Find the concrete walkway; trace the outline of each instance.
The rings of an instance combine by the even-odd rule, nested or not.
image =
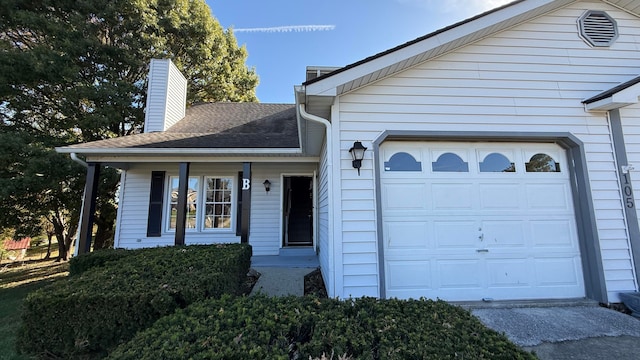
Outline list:
[[[472,313],[476,316],[487,326],[506,335],[511,341],[529,351],[534,351],[541,360],[563,360],[567,359],[608,360],[640,359],[640,320],[613,310],[597,306],[563,306],[559,307],[499,308],[489,308],[473,309]]]
[[[304,296],[304,276],[315,270],[317,268],[304,268],[266,267],[251,267],[261,274],[257,282],[252,289],[251,295],[261,293],[270,296],[286,296],[291,295],[300,296]]]

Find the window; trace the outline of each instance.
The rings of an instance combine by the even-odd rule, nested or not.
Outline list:
[[[232,206],[233,178],[223,177],[206,177],[189,177],[187,198],[186,229],[191,229],[196,231],[218,229],[231,229],[232,225]],[[175,230],[177,221],[178,195],[179,178],[176,175],[169,178],[169,212],[167,229],[171,230]]]
[[[515,172],[515,167],[513,163],[504,155],[499,153],[491,153],[484,158],[484,161],[480,162],[480,172]]]
[[[526,163],[526,172],[560,172],[560,166],[550,155],[539,153],[532,156],[529,162]]]
[[[453,153],[448,152],[443,154],[439,156],[436,162],[432,162],[432,170],[435,172],[468,172],[468,163],[464,161],[461,157]]]
[[[206,193],[205,204],[205,212],[204,229],[220,228],[231,229],[231,209],[232,205],[231,201],[232,197],[232,179],[224,178],[216,178],[206,177],[205,180]]]
[[[421,161],[419,162],[411,155],[405,152],[398,152],[393,155],[384,165],[385,167],[385,171],[422,171]]]

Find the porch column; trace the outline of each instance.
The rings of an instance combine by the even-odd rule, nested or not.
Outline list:
[[[619,167],[618,172],[625,213],[626,224],[630,241],[630,246],[636,273],[636,279],[640,279],[640,227],[637,216],[635,199],[633,193],[631,174],[629,166],[620,113],[620,109],[614,109],[609,111],[609,117],[616,160]]]
[[[177,209],[176,228],[174,245],[185,245],[185,240],[186,216],[187,210],[187,200],[189,184],[189,173],[190,163],[186,162],[179,163],[179,177],[178,192]]]
[[[246,161],[243,165],[243,169],[242,190],[242,198],[241,221],[241,243],[248,243],[249,237],[250,214],[251,208],[251,163]]]
[[[84,195],[82,207],[82,216],[80,226],[79,240],[77,240],[78,254],[88,253],[90,251],[96,204],[98,186],[100,171],[100,164],[98,163],[92,162],[87,164],[87,171]]]

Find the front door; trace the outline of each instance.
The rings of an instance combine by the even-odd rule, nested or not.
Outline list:
[[[308,176],[284,176],[283,206],[283,246],[312,246],[313,242],[313,186],[312,177]]]

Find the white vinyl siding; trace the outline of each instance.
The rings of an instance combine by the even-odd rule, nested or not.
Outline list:
[[[261,164],[252,164],[251,220],[249,242],[252,246],[254,255],[277,255],[281,245],[281,174],[290,173],[311,175],[317,169],[317,165],[312,163],[298,163],[274,162]],[[121,215],[119,219],[117,240],[115,246],[125,248],[136,248],[174,245],[175,231],[164,231],[160,237],[147,237],[146,233],[151,175],[151,171],[166,171],[166,178],[178,175],[178,164],[157,163],[155,164],[132,164],[124,177],[119,205]],[[220,229],[201,231],[186,230],[186,244],[233,243],[240,242],[240,237],[236,235],[236,229],[233,225],[231,229]],[[191,163],[190,176],[202,177],[214,174],[233,174],[235,179],[243,164],[221,163]],[[262,184],[266,178],[272,183],[270,192],[266,193]],[[168,206],[166,202],[168,198],[165,181],[165,194],[164,215],[166,220]],[[232,201],[236,207],[235,191]],[[235,218],[235,208],[231,216]]]
[[[317,191],[318,197],[318,215],[318,220],[317,224],[318,228],[316,232],[318,235],[317,246],[320,250],[318,255],[326,289],[333,289],[334,278],[328,274],[334,274],[330,269],[331,259],[329,241],[329,235],[330,231],[329,218],[330,214],[329,209],[329,181],[330,175],[327,167],[328,162],[326,142],[321,150],[318,174],[319,178]]]
[[[168,59],[152,59],[150,66],[147,101],[145,112],[145,123],[144,132],[150,132],[163,131],[170,127],[185,116],[185,110],[187,86],[187,81],[173,63]]]
[[[580,101],[640,74],[640,59],[637,55],[637,41],[640,31],[636,17],[600,2],[580,2],[506,31],[340,97],[336,103],[339,119],[340,139],[335,142],[341,158],[340,169],[342,181],[338,186],[342,204],[342,218],[344,287],[338,297],[373,295],[378,291],[376,219],[372,154],[367,150],[360,177],[352,167],[348,151],[354,141],[362,141],[367,148],[385,130],[462,132],[466,131],[487,132],[570,132],[584,142],[605,271],[609,300],[617,302],[619,290],[634,290],[634,277],[624,234],[624,223],[609,130],[604,114],[586,113]],[[580,39],[577,32],[576,20],[586,9],[605,10],[618,22],[621,37],[609,48],[591,48]]]

